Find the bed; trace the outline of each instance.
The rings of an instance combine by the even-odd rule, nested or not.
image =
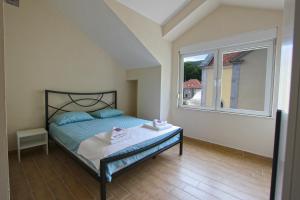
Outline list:
[[[138,142],[128,146],[121,147],[113,152],[98,158],[91,159],[80,151],[84,143],[90,140],[98,135],[109,131],[114,127],[124,128],[131,131],[134,134],[142,134],[149,135],[153,132],[149,130],[140,128],[144,124],[150,121],[125,115],[118,116],[102,119],[96,119],[65,124],[59,126],[51,120],[57,115],[65,112],[82,111],[90,113],[109,108],[117,108],[117,91],[100,92],[92,93],[80,93],[45,90],[45,104],[46,128],[49,132],[49,138],[66,151],[77,161],[94,177],[100,182],[100,194],[102,200],[106,200],[106,184],[112,181],[113,177],[117,176],[147,159],[152,158],[175,145],[179,144],[179,155],[182,155],[183,147],[183,129],[174,126],[170,129],[165,130],[155,137],[150,137],[142,142]]]

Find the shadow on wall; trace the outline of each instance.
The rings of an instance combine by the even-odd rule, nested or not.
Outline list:
[[[137,104],[137,117],[151,120],[156,118],[160,118],[160,107],[161,85],[161,67],[151,67],[147,68],[133,69],[127,71],[127,80],[132,81],[136,81],[137,93],[136,95],[137,99],[136,106]],[[133,88],[130,89],[133,90]]]
[[[132,116],[137,117],[137,106],[138,96],[137,98],[138,90],[138,81],[136,80],[129,80],[127,81],[129,84],[129,89],[130,97],[129,95],[130,100],[129,98],[130,104],[130,108],[129,106],[130,113],[127,113]]]

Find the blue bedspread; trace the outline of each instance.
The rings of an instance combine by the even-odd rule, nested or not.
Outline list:
[[[90,120],[92,121],[85,121],[74,123],[67,124],[65,125],[59,126],[54,123],[50,124],[50,134],[56,138],[66,146],[69,150],[73,151],[77,151],[78,148],[81,142],[99,133],[104,132],[110,131],[113,127],[128,128],[138,126],[150,121],[148,121],[128,116],[118,116],[118,117]]]
[[[110,131],[113,127],[128,128],[138,126],[143,124],[149,121],[129,116],[119,116],[117,117],[108,118],[102,119],[97,119],[89,121],[79,122],[59,126],[54,123],[50,124],[49,131],[52,137],[57,140],[76,155],[79,157],[84,158],[77,154],[77,150],[81,142],[99,133],[104,132]],[[144,152],[128,158],[113,162],[108,164],[107,175],[108,180],[111,181],[111,177],[113,173],[161,149],[179,140],[179,135],[155,147]],[[135,150],[156,142],[163,138],[168,136],[174,132],[174,131],[164,135],[144,142],[127,148],[121,151],[115,153],[110,156],[118,155]],[[98,173],[99,171],[85,158],[86,163],[91,167]]]

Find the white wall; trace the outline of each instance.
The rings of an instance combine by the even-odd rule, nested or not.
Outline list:
[[[98,48],[86,35],[70,23],[56,8],[51,6],[50,0],[37,1],[33,0],[22,1],[19,9],[5,4],[5,55],[7,94],[7,110],[9,145],[9,150],[16,149],[16,130],[20,129],[40,127],[44,127],[44,97],[43,90],[48,89],[70,91],[79,91],[83,92],[92,91],[118,90],[118,107],[130,113],[131,96],[130,95],[130,85],[126,79],[126,70],[123,68],[102,49]]]
[[[113,59],[117,60],[120,63],[122,63],[123,67],[132,68],[152,67],[160,65],[157,61],[134,35],[110,9],[103,0],[91,0],[87,1],[79,0],[51,0],[50,2],[64,14],[70,21],[80,28],[81,31],[85,32],[95,45],[103,49],[111,55]]]
[[[160,117],[160,97],[161,75],[161,67],[157,67],[153,68],[148,68],[129,70],[127,72],[127,76],[128,80],[137,80],[137,116],[140,118],[152,120]]]
[[[295,199],[299,199],[300,192],[299,187],[300,173],[299,168],[300,170],[300,141],[299,137],[300,133],[299,121],[300,117],[299,115],[300,101],[299,97],[300,91],[300,62],[299,58],[300,42],[300,5],[299,1],[293,0],[286,0],[285,3],[283,29],[283,36],[281,60],[281,66],[279,98],[278,106],[282,111],[279,152],[277,177],[276,182],[276,194],[275,199],[278,200],[285,199],[290,200]]]
[[[141,42],[157,60],[161,66],[161,78],[160,111],[160,119],[167,119],[169,116],[170,103],[171,75],[171,43],[163,39],[160,25],[141,15],[121,4],[116,1],[106,0],[105,1],[107,4],[123,22],[135,35]]]
[[[281,25],[282,17],[282,12],[229,6],[222,6],[201,21],[173,42],[172,65],[172,84],[171,107],[171,121],[175,124],[182,126],[184,130],[185,135],[191,137],[242,150],[269,157],[271,157],[273,152],[273,146],[275,122],[274,118],[262,118],[213,112],[209,112],[190,110],[177,108],[177,94],[179,61],[178,54],[179,49],[186,46],[198,43],[216,40],[235,35],[240,33],[272,28]],[[277,61],[277,69],[275,91],[278,87],[278,58]],[[277,93],[275,97],[274,105],[276,105]],[[280,35],[278,42],[280,45]],[[278,52],[280,51],[278,47]]]
[[[0,199],[3,200],[8,200],[9,198],[9,179],[8,158],[7,136],[6,125],[6,115],[5,94],[5,83],[4,62],[4,48],[3,19],[3,0],[0,0]]]

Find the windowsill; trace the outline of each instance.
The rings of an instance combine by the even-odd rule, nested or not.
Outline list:
[[[218,113],[223,114],[236,115],[250,117],[262,118],[269,119],[275,119],[275,118],[271,113],[271,116],[260,114],[243,113],[241,112],[233,112],[222,110],[216,110],[213,108],[198,108],[190,106],[180,105],[176,107],[179,109],[190,110],[204,112]]]

